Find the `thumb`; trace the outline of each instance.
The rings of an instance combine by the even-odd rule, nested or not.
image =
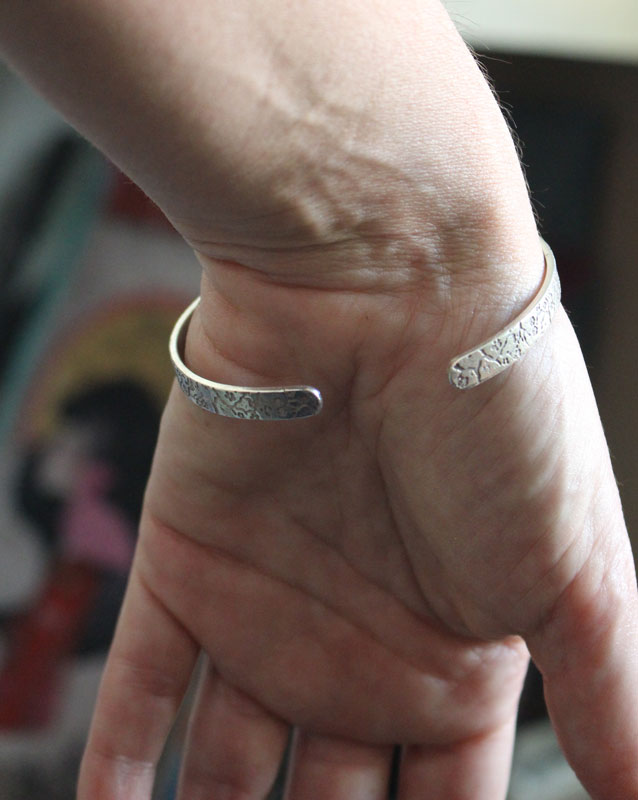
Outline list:
[[[629,800],[638,796],[638,605],[633,558],[624,529],[612,547],[607,537],[598,536],[599,546],[561,596],[538,630],[527,640],[531,655],[543,675],[547,705],[560,743],[572,767],[593,798],[604,800]]]

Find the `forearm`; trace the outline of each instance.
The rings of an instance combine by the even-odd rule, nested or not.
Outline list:
[[[4,0],[0,9],[0,46],[9,61],[66,114],[69,119],[141,185],[204,255],[243,261],[262,269],[303,270],[309,246],[320,246],[322,265],[327,261],[326,247],[342,241],[362,241],[376,263],[387,269],[387,252],[377,243],[403,240],[401,259],[447,268],[512,263],[530,269],[532,291],[540,278],[541,259],[526,191],[509,133],[489,89],[438,0],[357,2],[321,0],[227,4],[210,0],[92,0],[62,0],[53,4]],[[289,267],[278,251],[292,251]],[[263,255],[277,250],[278,264]]]
[[[30,3],[8,0],[0,8],[0,53],[68,117],[75,126],[150,190],[165,194],[167,187],[156,187],[158,164],[175,164],[175,174],[188,169],[189,148],[197,146],[201,128],[212,122],[216,135],[222,126],[218,113],[225,89],[224,70],[230,74],[247,57],[255,61],[260,57],[239,32],[249,33],[234,3],[232,14],[219,12],[220,3],[197,0],[181,3],[170,0],[97,0],[87,3],[82,0],[64,0],[54,3]],[[209,78],[201,87],[202,58]],[[192,125],[192,137],[188,139],[187,123]]]

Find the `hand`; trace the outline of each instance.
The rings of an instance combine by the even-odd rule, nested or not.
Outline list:
[[[479,72],[436,3],[304,3],[293,15],[283,2],[216,13],[216,3],[191,0],[188,16],[169,3],[81,3],[69,0],[47,14],[67,16],[55,42],[40,10],[7,0],[0,12],[55,52],[43,71],[15,37],[5,46],[87,132],[148,189],[196,249],[204,268],[202,304],[188,332],[187,361],[201,375],[236,384],[310,383],[321,388],[326,404],[321,417],[296,423],[251,424],[209,416],[174,391],[165,414],[125,605],[106,671],[80,780],[79,797],[148,800],[155,763],[201,646],[211,658],[193,720],[181,789],[183,797],[263,797],[274,776],[291,724],[297,729],[288,800],[384,797],[392,745],[404,744],[399,797],[495,799],[505,795],[516,707],[529,649],[545,678],[550,711],[567,755],[593,797],[623,800],[636,795],[637,614],[634,569],[606,447],[580,353],[564,314],[520,364],[474,392],[458,393],[445,380],[446,361],[514,317],[541,283],[541,258],[532,215],[507,129]],[[101,86],[100,103],[87,103],[87,87]],[[84,23],[79,46],[68,13]]]
[[[313,290],[267,283],[242,268],[220,265],[204,283],[204,308],[191,327],[188,359],[202,373],[249,382],[314,378],[327,394],[323,415],[297,423],[246,423],[208,415],[175,390],[166,411],[146,504],[140,543],[87,754],[80,797],[147,797],[148,782],[200,646],[208,653],[211,665],[196,709],[182,787],[182,797],[263,796],[274,777],[291,724],[299,727],[288,797],[332,800],[385,796],[392,743],[405,743],[400,798],[431,798],[491,798],[504,797],[518,697],[527,662],[523,635],[545,677],[550,708],[565,750],[594,797],[630,797],[634,790],[632,641],[635,623],[633,569],[605,447],[579,350],[563,313],[547,337],[503,378],[463,395],[446,385],[444,367],[452,337],[446,319],[428,309],[428,295]],[[238,367],[207,341],[206,318],[221,335],[245,319],[246,336],[283,357],[256,376]],[[280,351],[269,349],[274,326],[282,331]],[[289,325],[304,345],[285,337]]]

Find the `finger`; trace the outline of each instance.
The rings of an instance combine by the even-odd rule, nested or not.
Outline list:
[[[559,603],[539,630],[528,641],[532,656],[543,675],[548,706],[561,746],[580,780],[593,798],[620,800],[638,796],[638,637],[638,606],[633,565],[627,546],[621,558],[617,552],[610,562],[599,554],[581,571],[562,595]]]
[[[77,800],[150,800],[155,770],[167,736],[189,682],[198,652],[197,646],[188,634],[139,580],[135,568],[131,576],[118,625],[100,688],[92,725],[80,772]]]
[[[515,733],[515,718],[501,727],[463,742],[445,746],[410,746],[405,749],[402,757],[399,776],[398,800],[420,800],[427,796],[428,800],[447,800],[452,797],[456,800],[501,800],[506,796],[511,764],[511,758]]]
[[[310,797],[316,800],[385,800],[387,796],[391,767],[393,748],[389,746],[373,746],[342,739],[303,733],[297,730],[294,736],[289,774],[285,796],[287,800],[305,800]]]
[[[185,800],[207,800],[212,797],[240,797],[244,800],[262,800],[274,783],[289,736],[289,726],[244,693],[228,684],[207,664],[199,687],[190,724],[178,795]]]

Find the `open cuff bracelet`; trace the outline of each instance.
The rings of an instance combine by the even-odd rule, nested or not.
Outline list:
[[[184,363],[182,356],[187,329],[193,313],[200,301],[198,296],[182,314],[177,321],[170,337],[169,348],[178,383],[181,389],[192,402],[206,410],[223,416],[241,419],[264,420],[288,420],[309,417],[318,414],[322,407],[321,393],[315,388],[308,386],[264,387],[257,388],[225,384],[206,379],[192,372]]]
[[[448,377],[452,385],[460,389],[471,388],[495,376],[520,359],[546,331],[550,325],[554,314],[560,303],[561,289],[554,255],[545,241],[541,239],[545,263],[544,278],[538,293],[527,307],[508,326],[477,346],[453,358],[448,366]]]
[[[288,420],[310,417],[320,413],[323,399],[319,390],[311,386],[247,387],[220,383],[203,378],[190,370],[183,361],[184,344],[189,322],[200,300],[199,296],[179,317],[171,334],[169,342],[170,354],[180,388],[193,403],[210,412],[238,419],[269,420]],[[458,389],[471,388],[493,377],[521,358],[546,331],[560,302],[560,284],[552,251],[541,239],[545,260],[544,279],[537,295],[525,310],[509,325],[481,344],[452,359],[448,369],[449,382]]]

